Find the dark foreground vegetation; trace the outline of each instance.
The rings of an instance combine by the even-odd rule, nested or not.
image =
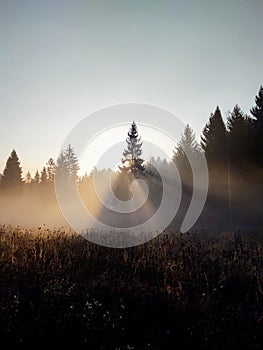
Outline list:
[[[64,229],[50,230],[44,227],[33,229],[18,227],[0,226],[0,263],[1,271],[0,294],[1,298],[0,311],[0,349],[28,348],[73,346],[77,349],[253,349],[263,349],[263,233],[219,234],[206,233],[192,234],[165,234],[142,246],[126,249],[110,249],[95,245]]]

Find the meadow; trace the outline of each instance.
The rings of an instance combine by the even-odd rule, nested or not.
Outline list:
[[[77,349],[187,349],[195,348],[208,349],[263,349],[263,232],[220,233],[204,232],[182,234],[170,232],[166,232],[144,245],[123,249],[112,249],[92,244],[65,227],[51,229],[45,226],[30,228],[16,226],[0,225],[0,349],[10,349],[73,346]]]

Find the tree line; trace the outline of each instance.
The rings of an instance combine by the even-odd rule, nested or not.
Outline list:
[[[185,204],[189,200],[193,187],[193,175],[187,154],[191,154],[191,158],[195,159],[197,163],[201,157],[205,157],[208,165],[209,175],[209,190],[207,202],[209,208],[227,215],[235,216],[235,211],[239,213],[247,210],[248,203],[258,207],[262,198],[263,142],[263,87],[261,86],[249,115],[244,113],[237,104],[232,111],[227,113],[227,119],[225,123],[218,105],[210,117],[203,130],[199,143],[191,127],[187,125],[180,140],[173,150],[173,159],[179,171],[185,196]],[[3,173],[0,177],[0,194],[13,193],[25,188],[31,192],[44,190],[47,194],[48,187],[53,192],[55,174],[63,181],[77,181],[80,191],[89,185],[91,197],[93,188],[92,179],[94,172],[100,173],[100,177],[102,186],[104,176],[110,169],[98,170],[94,168],[92,172],[81,177],[77,175],[79,170],[78,160],[71,144],[66,149],[61,152],[56,161],[51,157],[41,171],[37,170],[33,176],[28,171],[23,179],[22,170],[19,158],[15,150],[12,151],[6,163]],[[164,173],[169,178],[171,171],[171,164],[167,160],[153,157],[146,162],[141,158],[142,152],[142,144],[135,121],[128,132],[127,147],[124,151],[119,171],[115,185],[119,182],[119,193],[123,192],[122,187],[127,185],[127,174],[131,173],[137,177],[141,174],[146,178],[157,176],[156,165],[162,168]],[[119,196],[125,199],[127,197],[125,193]],[[229,199],[231,195],[231,204]]]
[[[13,150],[7,160],[5,168],[2,175],[1,174],[0,189],[3,191],[15,191],[21,189],[23,185],[32,185],[30,186],[39,185],[43,186],[49,184],[53,185],[56,174],[64,180],[77,180],[77,175],[79,168],[78,164],[78,160],[71,145],[67,145],[69,146],[61,152],[56,161],[50,157],[41,171],[37,170],[36,171],[33,177],[29,171],[28,171],[23,179],[22,174],[22,169],[19,158],[17,154],[16,150]]]

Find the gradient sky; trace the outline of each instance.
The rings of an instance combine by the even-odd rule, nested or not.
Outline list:
[[[41,169],[49,157],[55,158],[66,135],[80,120],[90,113],[109,105],[127,102],[142,102],[159,106],[175,114],[194,129],[198,137],[212,112],[218,104],[224,114],[237,103],[247,113],[254,103],[254,98],[263,82],[263,19],[263,0],[181,1],[132,0],[74,0],[70,1],[32,0],[0,0],[0,122],[0,172],[2,172],[7,158],[14,147],[17,151],[24,171]]]

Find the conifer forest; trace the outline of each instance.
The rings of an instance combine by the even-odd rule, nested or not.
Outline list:
[[[23,168],[23,156],[17,148],[12,150],[0,175],[0,349],[24,349],[73,347],[77,349],[216,349],[241,349],[254,350],[263,348],[263,89],[261,85],[247,115],[237,104],[225,115],[218,105],[208,118],[199,139],[195,134],[191,125],[187,124],[179,142],[174,145],[172,161],[159,157],[144,158],[143,139],[140,135],[140,127],[135,115],[124,137],[126,144],[117,169],[99,169],[95,167],[90,173],[79,176],[79,163],[74,144],[69,144],[55,160],[51,155],[42,168],[31,172]],[[149,188],[149,199],[157,208],[162,198],[162,180],[158,168],[171,187],[176,186],[170,172],[174,164],[178,170],[182,188],[182,195],[178,211],[167,228],[147,243],[132,247],[112,248],[93,243],[80,235],[67,223],[58,204],[54,183],[58,178],[63,187],[73,183],[85,207],[101,222],[106,218],[112,227],[129,227],[129,220],[137,222],[148,220],[153,212],[145,210],[144,216],[126,213],[124,222],[119,216],[113,216],[117,203],[110,203],[109,211],[97,211],[99,200],[93,180],[96,173],[97,184],[103,191],[107,178],[111,176],[113,194],[119,201],[126,202],[131,198],[131,184],[134,179],[140,179],[147,183]],[[188,154],[195,160],[200,177],[204,169],[198,166],[203,158],[207,163],[209,178],[207,197],[201,214],[191,229],[182,233],[180,227],[191,200],[195,185]]]

